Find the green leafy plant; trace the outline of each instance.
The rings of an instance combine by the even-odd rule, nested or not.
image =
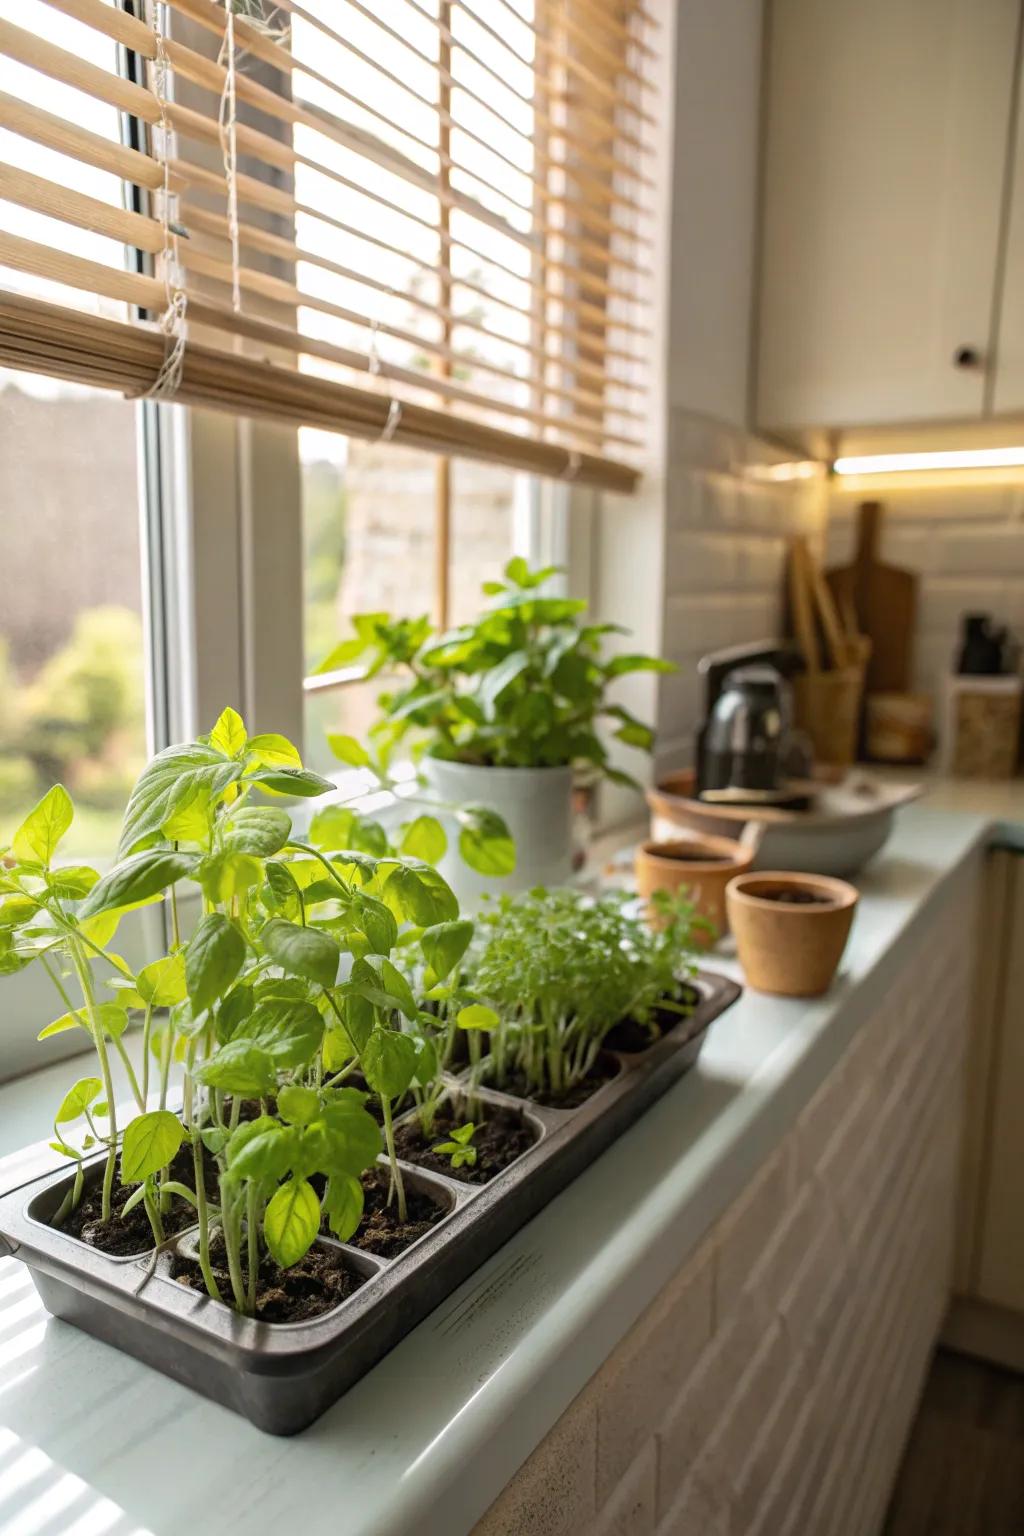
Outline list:
[[[450,1133],[450,1139],[434,1144],[432,1151],[448,1157],[453,1171],[463,1166],[474,1167],[477,1161],[478,1153],[472,1142],[478,1128],[473,1122],[467,1122],[461,1126],[453,1128]]]
[[[642,654],[603,655],[608,636],[623,632],[617,625],[584,623],[585,602],[544,592],[556,567],[532,571],[520,557],[507,564],[504,582],[487,582],[482,590],[493,602],[475,621],[438,636],[427,618],[397,619],[383,612],[356,616],[353,636],[339,644],[322,663],[323,672],[364,661],[369,675],[397,675],[399,683],[379,696],[382,717],[371,730],[373,753],[359,745],[361,764],[386,775],[396,745],[412,732],[419,750],[458,762],[504,767],[537,767],[588,764],[613,781],[633,782],[609,764],[607,749],[597,733],[598,720],[606,719],[619,742],[650,752],[654,733],[607,693],[616,679],[640,671],[674,671],[673,664]]]
[[[617,1024],[634,1023],[656,1038],[663,1017],[686,1015],[691,1007],[685,980],[695,969],[691,956],[692,936],[700,922],[686,896],[659,901],[659,928],[652,928],[626,896],[614,892],[593,899],[573,889],[537,890],[517,897],[503,896],[481,915],[468,983],[487,1004],[464,1009],[457,1020],[462,1028],[487,1032],[488,1048],[478,1070],[498,1087],[560,1098],[591,1073],[608,1034]]]
[[[367,1106],[376,1097],[400,1221],[407,1212],[394,1139],[394,1111],[411,1090],[437,1098],[440,1069],[433,1015],[421,1011],[412,987],[428,974],[438,983],[470,942],[451,891],[430,863],[391,848],[382,829],[335,806],[326,808],[306,839],[296,837],[282,797],[315,797],[335,787],[303,767],[295,746],[276,734],[249,736],[239,715],[228,709],[207,737],[158,753],[134,785],[125,814],[117,863],[103,875],[86,867],[60,868],[53,862],[74,815],[70,798],[59,784],[45,795],[0,854],[0,974],[36,962],[49,973],[65,1010],[41,1035],[81,1028],[93,1042],[97,1070],[74,1083],[55,1112],[55,1147],[76,1162],[76,1174],[56,1220],[63,1223],[79,1208],[91,1155],[103,1156],[100,1222],[120,1221],[141,1204],[158,1245],[183,1201],[198,1221],[198,1262],[206,1290],[246,1314],[255,1311],[258,1267],[264,1252],[284,1268],[303,1258],[324,1223],[341,1239],[354,1234],[364,1210],[361,1176],[381,1152],[381,1128]],[[110,947],[123,914],[155,901],[166,904],[170,933],[169,951],[135,973]],[[137,1112],[123,1126],[117,1118],[111,1064],[117,1058],[127,1078]],[[142,1068],[137,1073],[123,1040],[131,1019],[141,1019]],[[181,1113],[169,1101],[172,1065],[183,1072]],[[132,1189],[118,1211],[114,1198],[118,1162],[121,1184]]]

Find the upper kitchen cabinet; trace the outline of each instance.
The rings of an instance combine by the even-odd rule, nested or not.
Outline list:
[[[1005,260],[1003,266],[1003,286],[998,321],[998,339],[994,363],[992,403],[994,411],[999,414],[1024,412],[1024,111],[1018,103],[1015,147],[1011,167]],[[1020,82],[1024,85],[1024,63]]]
[[[1020,0],[771,0],[766,55],[766,122],[756,415],[760,428],[777,431],[979,417],[988,403],[991,329],[1001,269],[1007,159],[1017,65]],[[1018,267],[1024,269],[1024,231],[1020,229]],[[1024,395],[1020,350],[1016,395]]]

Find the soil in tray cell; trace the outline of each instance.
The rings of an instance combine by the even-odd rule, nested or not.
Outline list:
[[[111,1256],[122,1257],[139,1254],[155,1246],[153,1232],[143,1204],[139,1204],[124,1218],[121,1214],[122,1208],[138,1186],[124,1185],[115,1177],[111,1203],[112,1214],[107,1221],[102,1221],[102,1165],[90,1178],[77,1208],[66,1218],[59,1230]],[[196,1219],[194,1206],[179,1197],[172,1197],[169,1210],[161,1217],[165,1236],[170,1237],[193,1225]],[[170,1165],[171,1177],[189,1187],[194,1187],[194,1169],[191,1143],[181,1147]],[[216,1166],[207,1153],[205,1160],[207,1191],[213,1198],[216,1194]]]
[[[535,1129],[516,1112],[501,1108],[481,1106],[487,1118],[477,1125],[472,1142],[477,1154],[476,1163],[453,1168],[450,1157],[432,1150],[437,1143],[449,1140],[452,1130],[464,1124],[469,1117],[468,1113],[454,1116],[447,1106],[436,1115],[430,1136],[425,1138],[418,1120],[414,1118],[396,1130],[396,1147],[400,1158],[467,1184],[481,1185],[487,1183],[529,1149],[538,1137]]]
[[[634,1020],[625,1020],[614,1026],[605,1038],[604,1044],[607,1049],[627,1053],[640,1053],[650,1048],[688,1016],[668,1009],[660,1009],[648,1025]],[[680,1004],[688,1005],[691,1011],[699,1004],[699,995],[695,988],[685,987],[679,1000]]]
[[[414,1186],[407,1175],[404,1181],[408,1218],[402,1223],[398,1217],[397,1199],[388,1204],[390,1176],[387,1167],[378,1165],[362,1175],[365,1198],[364,1215],[356,1234],[349,1240],[352,1245],[383,1258],[394,1258],[427,1232],[447,1214],[448,1206]]]
[[[618,1064],[612,1057],[600,1057],[588,1075],[564,1092],[557,1094],[548,1092],[534,1093],[529,1091],[524,1074],[518,1071],[511,1073],[501,1082],[489,1078],[487,1086],[512,1096],[524,1099],[541,1106],[564,1110],[577,1108],[584,1103],[596,1092],[617,1076],[619,1069]]]
[[[284,1323],[308,1321],[333,1310],[364,1282],[364,1277],[355,1272],[337,1250],[315,1246],[297,1263],[284,1271],[266,1254],[261,1260],[257,1276],[255,1317],[263,1322]],[[207,1293],[198,1261],[177,1253],[172,1259],[171,1274],[174,1279],[196,1291]],[[233,1294],[222,1240],[216,1237],[211,1245],[211,1264],[222,1298],[230,1304]],[[248,1286],[248,1270],[243,1261],[243,1282]]]

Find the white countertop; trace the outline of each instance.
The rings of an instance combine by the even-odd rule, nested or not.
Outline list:
[[[908,932],[928,922],[946,876],[995,838],[1024,848],[1024,785],[940,785],[926,801],[903,812],[887,848],[858,881],[863,895],[839,978],[827,998],[806,1002],[746,993],[711,1029],[699,1063],[624,1136],[312,1427],[293,1440],[279,1440],[47,1314],[17,1260],[0,1261],[0,1531],[5,1536],[176,1536],[189,1529],[260,1536],[300,1526],[306,1536],[463,1536],[768,1155],[840,1055],[895,970]],[[66,1063],[0,1090],[0,1189],[19,1183],[31,1173],[36,1155],[23,1150],[69,1070]],[[707,967],[736,974],[734,961],[715,955]]]

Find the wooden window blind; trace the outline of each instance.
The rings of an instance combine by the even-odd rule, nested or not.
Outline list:
[[[658,103],[648,78],[658,42],[652,16],[636,0],[142,0],[0,0],[0,363],[90,384],[401,443],[629,491],[644,444],[646,369],[652,341],[646,309],[652,146]]]

